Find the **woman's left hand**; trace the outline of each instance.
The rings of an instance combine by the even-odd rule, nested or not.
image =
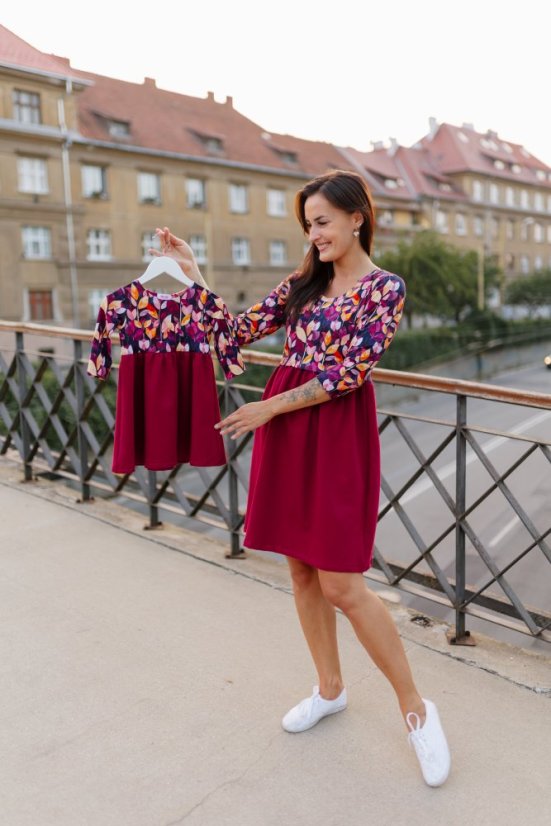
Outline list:
[[[267,400],[245,404],[215,425],[215,428],[219,430],[224,435],[229,435],[233,440],[249,431],[253,431],[270,420],[274,414]]]

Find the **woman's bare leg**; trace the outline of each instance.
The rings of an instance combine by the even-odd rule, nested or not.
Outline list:
[[[326,599],[321,589],[317,569],[293,558],[287,557],[290,570],[296,607],[301,625],[318,674],[320,695],[329,701],[338,697],[344,687],[342,677],[338,649],[336,626],[336,610]]]
[[[356,573],[339,573],[319,571],[318,576],[321,590],[326,599],[331,605],[341,609],[351,623],[358,638],[374,662],[388,679],[395,691],[403,717],[409,712],[417,712],[423,724],[425,717],[425,706],[415,684],[403,645],[392,617],[378,596],[368,589],[362,574]]]

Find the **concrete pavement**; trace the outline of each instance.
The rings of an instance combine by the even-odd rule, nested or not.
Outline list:
[[[551,821],[551,660],[477,635],[477,648],[449,648],[444,638],[445,626],[418,627],[407,609],[390,603],[421,693],[437,702],[452,749],[452,774],[444,788],[425,787],[389,685],[365,655],[344,616],[338,618],[343,666],[349,692],[349,708],[300,735],[286,734],[279,722],[286,709],[310,692],[316,677],[297,621],[285,566],[259,553],[241,561],[226,560],[221,543],[169,526],[154,532],[143,532],[143,517],[110,503],[75,504],[75,494],[58,482],[19,483],[20,471],[0,458],[0,614],[1,624],[0,822],[5,826],[298,826],[485,824],[547,826]]]

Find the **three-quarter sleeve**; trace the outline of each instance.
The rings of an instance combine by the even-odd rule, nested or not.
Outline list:
[[[403,312],[406,291],[404,281],[396,275],[386,274],[375,282],[367,297],[365,309],[359,316],[358,324],[342,361],[326,370],[321,370],[316,376],[326,391],[334,398],[344,395],[362,385],[374,366],[389,346],[398,328]]]
[[[212,333],[214,348],[219,362],[226,378],[230,379],[245,372],[245,367],[234,328],[232,317],[227,307],[221,298],[212,294],[214,298],[214,304],[210,312],[210,328]]]
[[[110,296],[106,296],[101,303],[98,313],[97,320],[95,327],[87,369],[88,374],[102,380],[106,380],[109,375],[112,364],[111,345],[110,334],[117,325],[117,320],[113,313],[113,308],[109,301]]]
[[[268,296],[245,311],[241,313],[231,317],[235,336],[239,345],[243,346],[273,333],[285,323],[285,306],[293,279],[297,277],[299,273],[292,273],[283,280]]]

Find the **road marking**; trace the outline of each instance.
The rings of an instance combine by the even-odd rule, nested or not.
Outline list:
[[[404,505],[426,492],[434,487],[432,480],[426,475],[423,481],[416,483],[410,491],[400,499],[400,504]],[[532,428],[551,417],[551,413],[547,411],[535,415],[521,424],[511,430],[511,434],[519,435]],[[486,454],[496,449],[510,440],[503,436],[497,436],[480,445]],[[452,460],[436,473],[441,482],[456,472],[456,462]],[[468,465],[479,458],[471,448],[468,448],[466,454],[466,464]]]
[[[492,548],[499,544],[501,541],[509,532],[520,520],[519,516],[515,515],[493,538],[489,542],[487,547]]]

